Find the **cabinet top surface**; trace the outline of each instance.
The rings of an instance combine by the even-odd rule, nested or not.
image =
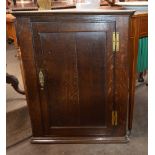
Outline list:
[[[127,10],[111,9],[103,9],[102,7],[98,9],[65,9],[49,10],[43,10],[27,11],[13,11],[11,12],[15,15],[21,14],[20,15],[33,15],[37,14],[35,15],[48,14],[101,14],[105,15],[103,14],[110,15],[131,15],[136,11],[132,10]]]

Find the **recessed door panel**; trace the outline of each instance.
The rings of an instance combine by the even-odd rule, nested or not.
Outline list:
[[[106,33],[104,32],[80,32],[76,33],[76,47],[78,58],[77,62],[78,70],[78,82],[79,88],[80,118],[80,125],[83,126],[105,126],[105,117],[106,113],[105,106],[106,102],[105,101],[105,79],[105,62],[106,40]]]
[[[48,107],[50,126],[53,127],[58,126],[56,127],[67,126],[75,126],[79,125],[79,102],[78,81],[77,60],[77,54],[75,46],[76,45],[75,38],[75,34],[73,33],[41,33],[40,35],[41,45],[42,43],[44,61],[43,63],[45,70],[46,68],[47,78],[47,97]]]
[[[43,108],[43,115],[45,122],[43,122],[46,135],[60,136],[64,136],[103,135],[109,135],[112,130],[111,117],[112,115],[114,94],[113,91],[113,75],[114,71],[113,62],[114,58],[113,57],[111,42],[112,42],[112,34],[115,29],[115,24],[111,22],[103,23],[93,24],[92,22],[90,28],[88,23],[83,23],[83,26],[87,28],[86,30],[82,29],[81,32],[81,23],[79,29],[77,24],[73,31],[66,30],[68,22],[65,27],[65,31],[61,26],[61,31],[51,30],[50,32],[49,25],[47,32],[45,29],[46,23],[44,26],[44,31],[35,26],[34,41],[40,45],[34,45],[37,62],[36,61],[37,68],[44,68],[45,79],[46,81],[44,90],[40,90],[41,104]],[[96,24],[101,30],[95,29]],[[74,29],[70,25],[69,29]]]

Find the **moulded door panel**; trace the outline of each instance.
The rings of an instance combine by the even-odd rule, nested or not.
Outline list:
[[[61,26],[56,29],[45,29],[47,23],[44,23],[44,29],[39,28],[39,23],[33,23],[33,29],[35,29],[33,36],[37,70],[41,69],[44,75],[44,89],[40,89],[40,94],[41,102],[44,124],[45,135],[60,136],[78,136],[101,135],[106,135],[108,136],[112,133],[113,127],[111,123],[111,117],[114,104],[113,80],[114,68],[114,59],[112,49],[112,34],[115,30],[115,22],[108,22],[104,21],[99,23],[80,23],[79,26],[76,22],[73,29],[70,25],[69,33],[67,27],[69,23],[63,23],[64,29]],[[84,28],[80,28],[82,24]]]

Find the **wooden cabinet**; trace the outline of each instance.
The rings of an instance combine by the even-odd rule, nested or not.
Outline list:
[[[23,13],[15,12],[17,18],[18,40],[22,54],[22,58],[25,74],[25,81],[27,89],[27,99],[32,125],[33,135],[32,142],[37,143],[108,143],[127,142],[128,140],[126,127],[127,127],[128,93],[129,85],[129,64],[128,57],[129,23],[130,15],[134,12],[130,11],[103,12],[89,13],[74,13],[70,12],[66,13],[49,12],[43,13],[42,12]]]
[[[138,50],[139,40],[141,37],[145,37],[148,36],[148,13],[146,12],[137,12],[132,16],[130,24],[131,29],[130,34],[130,73],[129,96],[129,118],[128,129],[131,130],[132,128],[133,113],[134,107],[134,102],[135,86],[137,71],[137,64]]]

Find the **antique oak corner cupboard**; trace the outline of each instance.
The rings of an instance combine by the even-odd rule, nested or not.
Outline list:
[[[128,50],[130,17],[134,11],[112,10],[105,10],[84,12],[73,11],[56,10],[54,11],[32,11],[28,12],[20,11],[12,13],[17,17],[16,27],[17,29],[17,37],[21,52],[25,76],[26,92],[28,104],[32,125],[33,134],[32,143],[122,143],[128,141],[127,130],[127,122],[129,86],[129,54]]]

